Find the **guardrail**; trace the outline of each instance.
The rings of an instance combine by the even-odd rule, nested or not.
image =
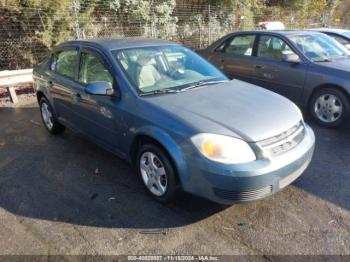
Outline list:
[[[0,71],[0,88],[7,88],[13,103],[18,103],[18,99],[14,88],[14,85],[25,83],[28,83],[33,81],[32,74],[32,69],[23,69],[21,70],[10,70]]]

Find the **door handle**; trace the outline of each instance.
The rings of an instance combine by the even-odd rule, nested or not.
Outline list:
[[[76,102],[80,102],[82,99],[82,97],[80,93],[76,93],[74,97],[74,99]]]
[[[255,68],[258,69],[263,69],[265,67],[261,65],[255,65]]]

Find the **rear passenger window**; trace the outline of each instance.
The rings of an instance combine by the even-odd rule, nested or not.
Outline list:
[[[75,72],[77,65],[78,51],[76,50],[65,50],[57,53],[53,55],[53,60],[51,64],[51,70],[61,75],[69,77],[73,79],[75,78]]]
[[[223,52],[226,45],[227,41],[225,41],[215,49],[215,52]]]
[[[226,47],[224,51],[225,53],[237,55],[251,56],[252,55],[253,45],[254,47],[255,36],[253,35],[241,35],[243,36],[238,36],[234,37],[231,41]]]

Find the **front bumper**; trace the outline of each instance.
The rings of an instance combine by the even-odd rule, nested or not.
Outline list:
[[[259,159],[253,162],[244,164],[234,165],[221,164],[205,159],[200,155],[195,152],[191,152],[191,154],[186,154],[188,157],[187,161],[189,176],[187,181],[182,181],[184,190],[222,204],[230,204],[238,202],[245,202],[254,201],[268,196],[283,189],[299,177],[305,170],[308,166],[312,158],[314,150],[315,138],[314,134],[311,128],[305,125],[305,135],[303,140],[294,148],[278,156],[268,159]]]

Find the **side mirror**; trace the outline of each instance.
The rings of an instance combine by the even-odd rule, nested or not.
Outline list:
[[[104,81],[95,81],[97,82],[92,82],[87,85],[85,89],[85,92],[89,94],[96,95],[105,95],[112,96],[114,93],[114,91],[111,83]]]
[[[301,61],[298,55],[293,53],[291,54],[284,54],[283,57],[283,61],[291,63],[293,63],[297,64],[301,62]]]

